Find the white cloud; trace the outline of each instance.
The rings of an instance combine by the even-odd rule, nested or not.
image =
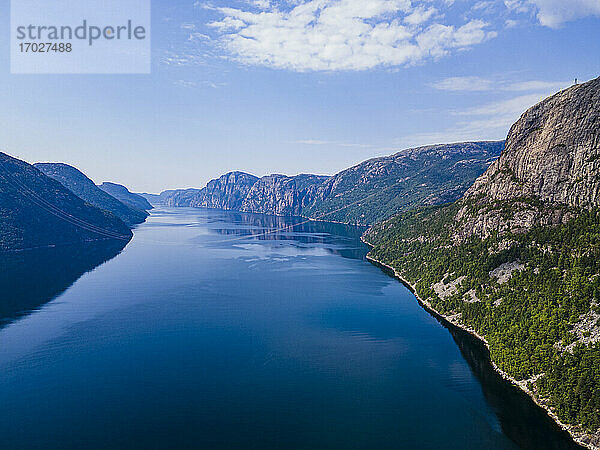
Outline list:
[[[418,133],[404,137],[399,143],[404,146],[413,146],[449,142],[494,139],[505,139],[510,128],[524,112],[553,93],[554,89],[535,93],[523,95],[503,100],[492,102],[458,111],[453,111],[452,115],[460,119],[450,128],[439,131]]]
[[[287,4],[276,5],[272,2],[260,1],[261,7],[259,12],[226,7],[214,8],[224,18],[208,24],[218,32],[221,45],[238,61],[247,64],[302,71],[364,70],[380,66],[402,66],[418,64],[431,59],[436,59],[458,50],[462,50],[481,43],[496,36],[486,21],[474,19],[462,24],[439,23],[437,9],[431,6],[432,0],[296,0]]]
[[[520,13],[534,14],[542,25],[553,28],[557,28],[566,22],[589,16],[600,16],[600,0],[504,0],[505,6],[510,10]]]
[[[463,77],[450,77],[431,84],[429,86],[439,90],[459,92],[460,91],[468,92],[497,90],[519,92],[533,91],[554,92],[561,90],[572,84],[571,82],[560,82],[540,80],[535,80],[512,82],[501,80],[490,79],[473,76],[467,76]]]
[[[437,11],[434,7],[426,8],[421,6],[416,8],[408,15],[404,19],[405,22],[411,25],[420,25],[427,22]]]
[[[450,91],[485,91],[492,90],[495,84],[492,80],[482,78],[474,76],[468,76],[464,77],[451,77],[431,84],[429,86],[439,90]]]
[[[600,0],[529,0],[538,7],[537,17],[541,24],[549,27],[556,28],[568,21],[588,16],[600,16]]]
[[[175,80],[173,83],[175,86],[183,88],[192,88],[196,86],[197,85],[196,82],[185,80],[180,80],[182,79],[178,80]]]
[[[505,100],[490,103],[480,106],[471,108],[455,113],[456,115],[467,116],[504,116],[508,115],[512,117],[521,115],[525,110],[541,101],[549,95],[537,93],[535,94],[528,94]]]
[[[530,81],[520,82],[511,84],[505,87],[505,90],[518,91],[532,91],[536,90],[551,91],[558,91],[564,89],[572,84],[571,82],[554,82],[535,80]]]

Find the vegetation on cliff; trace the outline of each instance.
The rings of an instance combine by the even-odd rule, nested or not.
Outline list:
[[[563,91],[528,110],[511,129],[504,153],[458,202],[407,212],[373,227],[365,237],[373,246],[371,257],[392,267],[414,286],[418,295],[450,320],[474,331],[488,342],[492,361],[503,371],[520,382],[542,403],[549,407],[562,422],[573,426],[572,433],[584,442],[600,447],[600,204],[597,157],[600,152],[600,83],[599,79]],[[576,192],[568,187],[577,184]]]

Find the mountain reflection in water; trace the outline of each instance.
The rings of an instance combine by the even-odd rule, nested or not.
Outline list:
[[[66,290],[83,275],[118,255],[127,244],[121,241],[106,240],[81,244],[68,245],[11,253],[0,253],[0,290],[2,297],[0,304],[0,327],[42,306]]]

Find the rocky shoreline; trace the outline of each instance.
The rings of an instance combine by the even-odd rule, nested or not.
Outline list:
[[[519,381],[510,376],[496,365],[490,356],[490,361],[492,366],[503,378],[519,388],[523,391],[541,408],[552,418],[559,427],[568,432],[575,442],[584,447],[593,450],[600,450],[600,436],[596,435],[590,435],[579,430],[575,427],[563,423],[549,407],[541,402],[526,386],[526,381]],[[475,330],[459,322],[458,317],[441,314],[426,300],[419,297],[415,287],[407,280],[393,267],[376,259],[368,254],[366,257],[368,261],[393,273],[394,277],[404,284],[413,294],[422,307],[437,318],[472,335],[484,343],[489,352],[489,344],[485,338],[477,333]],[[367,241],[363,235],[360,240],[373,249],[374,245]]]

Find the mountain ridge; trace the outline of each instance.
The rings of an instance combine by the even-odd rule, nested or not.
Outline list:
[[[147,211],[153,208],[146,198],[138,194],[132,193],[123,185],[111,182],[104,182],[100,185],[98,185],[99,188],[123,203],[141,211]]]
[[[144,222],[149,214],[145,211],[139,210],[123,203],[101,189],[81,171],[74,167],[64,163],[37,163],[33,166],[48,176],[58,181],[80,198],[92,205],[110,212],[127,224],[131,226]]]
[[[133,235],[127,225],[109,212],[99,209],[87,203],[57,181],[47,176],[30,164],[12,157],[4,153],[0,153],[0,251],[10,251],[102,240],[115,240],[128,242]]]
[[[311,219],[365,225],[369,225],[415,206],[445,203],[458,199],[479,175],[499,156],[504,145],[502,140],[433,145],[403,150],[392,155],[367,160],[332,176],[304,174],[290,176],[278,174],[268,175],[260,178],[243,172],[230,172],[208,183],[206,187],[164,191],[159,197],[165,206],[178,206],[220,208],[240,211],[281,215],[303,216]]]

